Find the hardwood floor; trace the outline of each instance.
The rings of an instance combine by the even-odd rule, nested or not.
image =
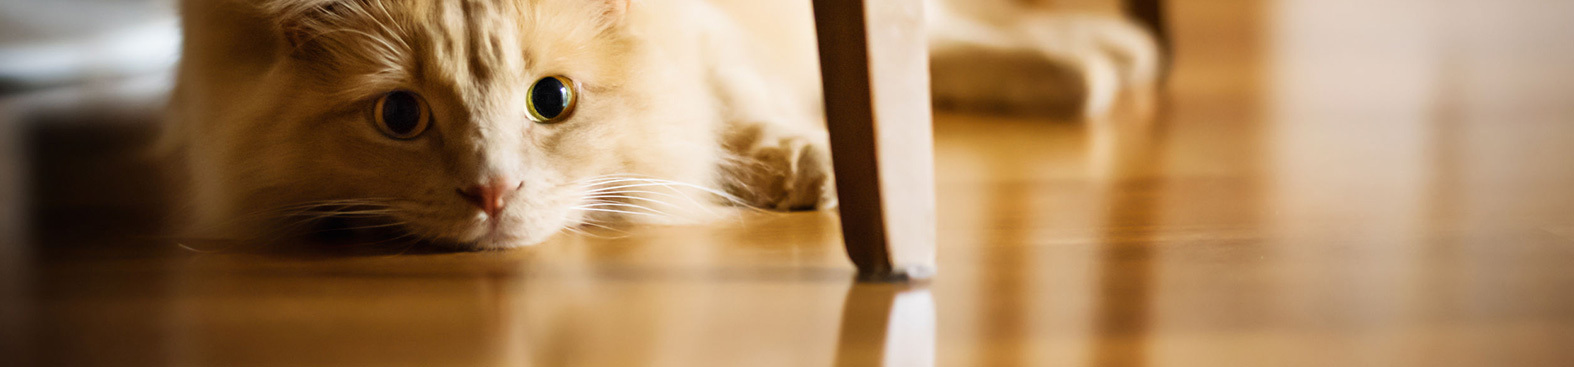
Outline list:
[[[86,133],[77,123],[3,121],[0,167],[16,173],[0,181],[0,336],[6,365],[319,365],[752,366],[973,365],[1574,366],[1574,151],[1574,83],[1573,4],[1551,1],[1221,1],[1169,3],[1177,56],[1173,78],[1151,119],[1134,112],[1111,121],[1081,123],[939,113],[936,120],[939,221],[938,274],[926,284],[856,283],[841,246],[835,213],[739,214],[738,219],[703,227],[640,228],[602,238],[564,236],[534,248],[503,252],[312,257],[192,253],[148,231],[154,225],[138,207],[159,201],[153,181],[137,180],[127,150],[145,137],[123,124]]]

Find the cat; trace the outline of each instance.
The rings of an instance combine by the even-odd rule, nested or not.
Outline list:
[[[401,236],[473,249],[499,249],[537,244],[560,232],[621,221],[674,222],[706,217],[716,202],[776,210],[805,210],[832,207],[836,201],[824,123],[811,13],[807,1],[693,0],[182,0],[183,47],[162,139],[162,151],[181,168],[192,236],[255,239],[311,229],[326,221],[344,229],[390,229]],[[1022,110],[1059,100],[1081,115],[1102,115],[1122,86],[1151,82],[1156,54],[1140,29],[1116,20],[1094,21],[1049,17],[1013,19],[1001,26],[985,26],[988,17],[948,11],[952,5],[929,0],[937,102]],[[1007,78],[954,61],[974,52],[1028,74],[1027,78]],[[1004,88],[1007,93],[964,86],[959,77],[1035,84]],[[1102,26],[1088,34],[1058,34],[1074,24]],[[1132,37],[1126,44],[1101,39],[1106,33]]]

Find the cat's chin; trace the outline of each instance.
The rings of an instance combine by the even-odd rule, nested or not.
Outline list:
[[[529,202],[521,200],[513,203],[494,216],[470,209],[450,215],[409,216],[400,219],[410,232],[453,246],[473,250],[499,250],[526,247],[542,243],[561,231],[568,224],[575,223],[581,219],[568,211],[568,205],[559,205],[555,202]],[[535,199],[550,195],[536,195]]]
[[[551,226],[542,225],[541,228],[523,228],[523,224],[505,219],[503,223],[494,223],[490,221],[483,221],[452,237],[462,246],[476,250],[498,250],[525,247],[534,245],[543,242],[556,232]]]
[[[545,236],[537,236],[543,238],[532,238],[524,236],[513,235],[494,231],[485,234],[475,240],[466,242],[470,248],[481,250],[497,250],[517,248],[531,246],[539,243],[545,240]]]

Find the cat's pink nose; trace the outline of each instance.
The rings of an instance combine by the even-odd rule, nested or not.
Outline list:
[[[471,203],[481,209],[490,216],[494,217],[503,210],[508,199],[523,186],[521,181],[508,178],[492,179],[489,183],[458,189],[459,194]]]

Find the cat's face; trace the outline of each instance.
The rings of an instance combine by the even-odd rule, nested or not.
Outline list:
[[[250,177],[261,177],[255,183],[239,182],[242,207],[299,209],[304,213],[375,217],[421,238],[495,248],[533,244],[582,219],[585,200],[599,179],[627,170],[627,154],[619,154],[640,128],[631,116],[641,102],[622,87],[632,70],[624,65],[633,46],[619,35],[618,17],[626,4],[609,0],[323,1],[290,0],[270,5],[279,27],[279,37],[292,51],[267,74],[277,93],[258,97],[253,108],[267,110],[240,138],[250,140],[260,158]]]

